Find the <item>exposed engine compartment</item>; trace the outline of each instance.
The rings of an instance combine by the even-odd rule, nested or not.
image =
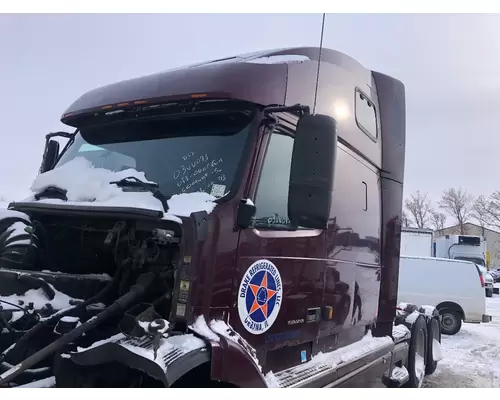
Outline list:
[[[28,361],[32,364],[14,381],[16,385],[53,375],[58,373],[54,368],[61,353],[90,345],[118,333],[147,334],[147,328],[138,333],[136,324],[144,314],[165,328],[160,333],[167,331],[177,267],[180,254],[181,225],[171,221],[145,218],[127,219],[110,216],[54,215],[47,213],[26,213],[9,210],[0,215],[0,374],[19,363]]]

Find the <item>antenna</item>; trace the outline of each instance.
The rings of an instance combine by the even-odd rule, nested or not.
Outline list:
[[[319,81],[319,76],[321,59],[323,43],[324,28],[325,24],[325,19],[326,13],[323,13],[322,18],[322,22],[320,40],[319,52],[318,61],[317,75],[316,82],[315,93],[313,109],[313,114],[315,114],[316,102],[318,89]]]

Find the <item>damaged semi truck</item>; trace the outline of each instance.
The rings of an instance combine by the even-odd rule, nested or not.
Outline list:
[[[355,60],[337,51],[315,48],[291,48],[232,57],[108,85],[84,94],[62,115],[62,122],[74,128],[74,132],[48,134],[40,172],[31,186],[32,197],[11,204],[0,215],[0,387],[42,386],[47,387],[318,387],[421,386],[425,375],[433,373],[439,360],[440,332],[438,314],[431,308],[397,304],[405,140],[405,91],[402,82],[364,67]],[[56,136],[67,139],[62,150]]]

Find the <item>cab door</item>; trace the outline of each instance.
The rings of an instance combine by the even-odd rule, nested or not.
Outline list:
[[[235,299],[229,321],[233,328],[256,349],[265,373],[270,370],[278,371],[310,360],[313,343],[318,335],[325,271],[325,233],[321,230],[298,229],[292,230],[288,219],[287,202],[292,150],[294,138],[293,133],[280,128],[265,135],[256,162],[257,170],[252,179],[249,198],[255,203],[257,210],[253,227],[241,230],[233,291]]]

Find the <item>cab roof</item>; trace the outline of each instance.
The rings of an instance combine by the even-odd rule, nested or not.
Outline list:
[[[119,109],[194,99],[230,99],[246,101],[261,105],[285,105],[288,71],[288,65],[294,63],[303,63],[316,70],[320,52],[318,47],[293,47],[280,49],[262,51],[234,56],[191,65],[111,84],[89,91],[76,100],[62,115],[61,121],[72,126],[78,126],[79,117],[96,113],[111,112]],[[321,62],[332,63],[347,69],[365,70],[355,59],[337,51],[323,48],[321,54]],[[305,90],[314,90],[313,86]]]

